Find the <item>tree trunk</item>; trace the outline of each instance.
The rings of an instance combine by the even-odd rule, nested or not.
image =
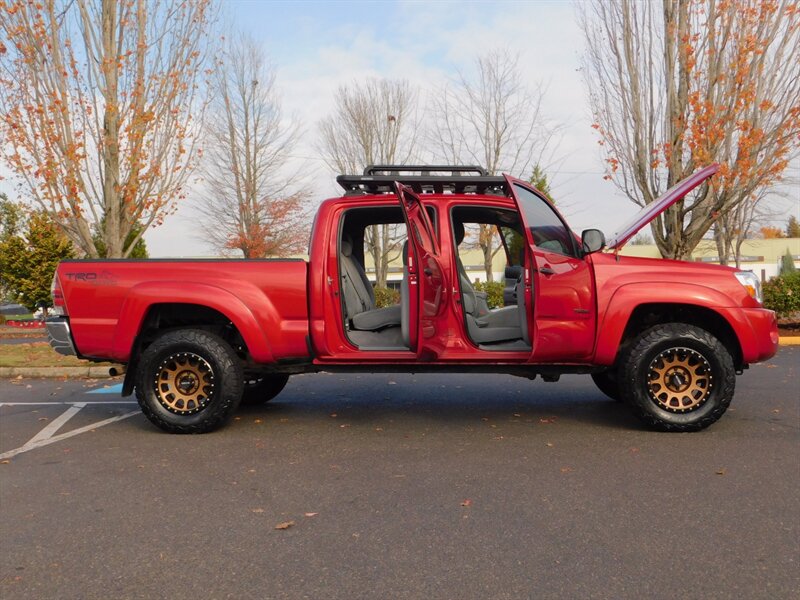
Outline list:
[[[714,229],[714,238],[718,255],[719,264],[725,266],[729,265],[729,245],[724,225],[723,225],[720,219],[717,223]]]
[[[493,249],[491,245],[491,237],[488,243],[481,243],[481,249],[483,253],[484,261],[484,266],[486,277],[486,282],[493,282]]]
[[[389,225],[384,224],[379,227],[380,231],[381,246],[380,251],[381,258],[380,263],[380,272],[376,271],[376,286],[383,288],[387,287],[388,272],[389,264],[390,236]]]
[[[106,258],[119,258],[123,257],[119,195],[119,183],[120,167],[119,158],[118,65],[116,45],[117,15],[117,0],[103,0],[102,5],[103,75],[105,107],[103,122],[103,146],[101,150],[103,155],[103,191],[105,226],[103,234],[106,250]]]
[[[380,246],[380,226],[376,225],[369,226],[370,236],[371,240],[367,240],[367,247],[368,251],[372,257],[375,270],[375,276],[376,286],[383,276],[385,281],[385,276],[382,272],[381,266],[382,252]]]

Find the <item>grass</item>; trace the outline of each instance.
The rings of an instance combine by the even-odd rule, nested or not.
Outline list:
[[[17,339],[22,338],[39,338],[46,337],[46,329],[42,328],[34,328],[30,329],[7,326],[0,326],[0,339],[6,339],[13,338]]]
[[[77,366],[86,367],[90,365],[97,366],[111,365],[113,363],[90,363],[72,356],[64,356],[57,353],[51,348],[47,342],[16,344],[17,345],[5,344],[0,345],[0,367],[64,367]]]

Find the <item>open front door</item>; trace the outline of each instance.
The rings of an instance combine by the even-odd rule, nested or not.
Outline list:
[[[407,257],[408,308],[403,310],[403,330],[408,339],[410,349],[415,351],[421,360],[434,360],[444,348],[444,340],[441,335],[442,327],[439,323],[439,319],[444,319],[445,307],[445,285],[438,243],[428,215],[418,196],[408,187],[396,182],[394,186],[405,216],[408,234]]]
[[[521,181],[505,175],[507,184],[518,207],[533,260],[531,281],[532,290],[528,312],[529,325],[533,325],[533,361],[540,362],[583,360],[592,353],[595,339],[596,313],[592,267],[581,254],[577,239],[551,205]]]

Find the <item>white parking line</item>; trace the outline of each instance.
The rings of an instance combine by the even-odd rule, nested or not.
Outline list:
[[[95,405],[118,404],[137,404],[137,401],[116,400],[105,400],[103,401],[85,401],[77,403],[75,402],[0,402],[0,406],[49,406],[72,405],[80,404],[85,405]]]
[[[49,424],[21,447],[0,454],[0,460],[6,460],[19,454],[82,434],[141,413],[137,410],[103,420],[59,435],[55,435],[58,430],[88,404],[109,404],[109,402],[86,402],[64,403],[53,402],[43,403],[0,403],[0,405],[16,406],[25,405],[71,405],[67,410]],[[114,404],[132,404],[136,402],[114,402]]]
[[[26,444],[26,446],[30,445],[49,439],[57,432],[59,428],[65,424],[83,408],[85,407],[85,403],[75,403],[62,414],[52,421],[30,440]]]

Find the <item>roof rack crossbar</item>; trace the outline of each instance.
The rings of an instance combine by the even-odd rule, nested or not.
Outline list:
[[[426,177],[432,173],[448,173],[452,175],[467,173],[474,173],[485,178],[488,174],[483,167],[476,165],[372,165],[368,165],[363,172],[364,176],[374,175],[381,173],[400,175],[400,173],[419,172]]]
[[[393,183],[397,181],[412,188],[417,194],[432,193],[440,194],[449,192],[454,193],[465,193],[503,195],[508,195],[506,180],[500,176],[467,176],[401,175],[339,175],[336,179],[338,184],[350,195],[394,193]]]

